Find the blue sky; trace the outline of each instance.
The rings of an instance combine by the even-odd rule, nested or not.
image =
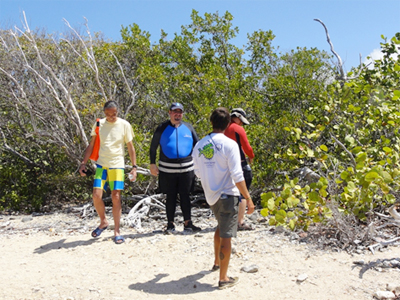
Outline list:
[[[190,16],[193,8],[203,16],[205,12],[214,13],[218,11],[220,15],[228,11],[234,16],[233,24],[241,30],[234,43],[241,48],[247,41],[247,34],[259,30],[271,30],[276,37],[273,43],[282,53],[298,47],[317,48],[331,53],[322,25],[313,20],[317,18],[324,22],[327,27],[336,52],[341,56],[347,70],[359,64],[360,53],[364,61],[367,56],[377,52],[382,41],[381,34],[391,39],[396,32],[400,32],[400,0],[140,0],[0,0],[0,28],[7,29],[15,26],[22,28],[22,11],[25,11],[31,29],[44,28],[49,33],[67,31],[63,17],[75,28],[82,28],[86,17],[92,32],[102,31],[106,37],[112,40],[120,40],[120,28],[135,23],[143,30],[150,32],[152,42],[157,43],[162,29],[172,38],[175,33],[180,33],[181,26],[191,24]]]

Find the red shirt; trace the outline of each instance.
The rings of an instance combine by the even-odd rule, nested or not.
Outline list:
[[[225,131],[224,134],[231,139],[237,142],[239,146],[242,161],[245,161],[245,153],[252,160],[255,156],[253,150],[248,141],[246,133],[243,127],[233,122],[231,122]]]

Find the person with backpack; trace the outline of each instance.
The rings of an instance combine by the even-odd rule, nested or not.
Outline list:
[[[249,164],[251,164],[255,156],[252,147],[251,147],[247,137],[246,132],[243,127],[243,125],[249,125],[250,123],[246,117],[245,111],[241,108],[234,108],[231,112],[231,121],[224,134],[231,139],[237,142],[240,152],[240,157],[241,165],[246,184],[247,189],[249,190],[252,182],[253,177],[251,168]],[[238,230],[253,230],[253,227],[245,223],[245,218],[246,200],[241,196],[239,205],[238,224]],[[249,162],[247,161],[246,156],[248,157]]]
[[[96,169],[93,186],[93,202],[97,213],[100,219],[100,223],[98,227],[92,231],[92,237],[96,238],[100,236],[104,230],[106,230],[109,225],[105,212],[105,205],[102,199],[103,191],[108,187],[110,188],[113,207],[112,212],[114,220],[114,243],[121,244],[125,241],[124,237],[120,234],[120,220],[122,212],[121,201],[121,192],[124,188],[125,152],[125,144],[126,144],[130,159],[133,166],[130,172],[130,181],[135,181],[137,176],[136,169],[136,152],[132,141],[134,137],[133,129],[129,122],[118,117],[118,104],[114,101],[109,101],[104,104],[103,110],[106,117],[99,120],[98,136],[100,140],[98,156],[96,163]],[[79,168],[79,172],[82,176],[86,176],[86,166],[95,146],[97,121],[92,129],[90,142],[84,153],[83,159]]]

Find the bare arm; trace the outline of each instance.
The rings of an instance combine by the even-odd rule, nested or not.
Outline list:
[[[86,164],[89,159],[90,156],[93,150],[93,149],[95,142],[96,136],[92,136],[89,144],[84,153],[84,155],[83,159],[79,168],[79,172],[81,175],[82,176],[86,176],[86,174],[82,172],[85,171],[86,171]]]
[[[133,166],[136,166],[136,152],[134,147],[132,141],[131,141],[127,143],[128,152],[130,157],[131,162]],[[130,171],[130,175],[131,173],[133,177],[129,180],[131,181],[135,181],[137,176],[136,168],[135,167]]]
[[[236,184],[241,194],[245,198],[247,206],[247,214],[252,214],[254,211],[255,207],[250,194],[246,186],[246,184],[244,180],[237,183]]]

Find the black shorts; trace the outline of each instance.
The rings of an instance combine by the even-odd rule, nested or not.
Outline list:
[[[167,173],[160,171],[159,174],[159,189],[160,193],[168,194],[168,193],[173,191],[189,193],[193,191],[194,183],[195,178],[194,171],[191,171],[183,173]]]

